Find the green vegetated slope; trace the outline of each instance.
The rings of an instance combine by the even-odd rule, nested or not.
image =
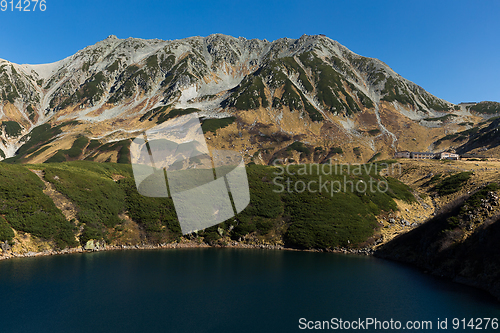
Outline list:
[[[27,156],[43,149],[47,149],[49,144],[55,140],[56,136],[62,133],[62,128],[76,123],[74,122],[67,122],[56,126],[52,126],[49,124],[44,124],[36,127],[27,135],[23,137],[20,141],[24,143],[17,151],[15,156],[5,160],[2,162],[15,163],[20,163],[24,161],[26,156]]]
[[[77,218],[84,228],[80,240],[82,244],[91,239],[105,239],[109,241],[108,232],[108,228],[113,228],[118,225],[121,221],[118,215],[125,211],[125,196],[122,189],[118,183],[113,180],[113,175],[127,176],[131,174],[128,166],[105,164],[100,164],[88,162],[76,162],[74,163],[66,163],[50,164],[41,167],[45,172],[45,180],[53,184],[57,190],[63,194],[72,202],[76,205],[78,210]]]
[[[445,208],[431,220],[410,232],[403,234],[381,247],[375,255],[413,264],[434,274],[447,277],[459,282],[470,284],[485,289],[500,298],[500,242],[500,220],[499,215],[493,212],[498,208],[498,191],[500,187],[496,182],[481,187],[473,193],[457,200]],[[454,193],[452,184],[459,184],[466,175],[462,173],[441,180],[436,187],[438,192],[445,190],[446,193]]]
[[[3,121],[0,126],[0,130],[5,133],[8,137],[16,137],[20,135],[22,131],[22,127],[17,122],[13,121]]]
[[[225,106],[234,107],[240,110],[246,110],[264,107],[280,108],[286,106],[291,110],[296,110],[307,116],[314,121],[322,121],[324,116],[314,107],[304,94],[313,94],[322,107],[334,113],[351,114],[361,111],[361,107],[374,108],[373,102],[366,95],[345,79],[342,73],[347,72],[352,76],[353,74],[339,58],[334,57],[322,60],[314,52],[310,51],[301,54],[298,58],[288,57],[274,59],[247,77],[236,87],[230,91],[232,95],[222,104]],[[266,95],[266,89],[272,93],[277,90],[283,90],[279,97],[274,97],[270,101]],[[296,83],[291,81],[290,76],[297,76]],[[311,71],[314,75],[308,76],[304,68]]]
[[[71,148],[58,150],[51,156],[47,158],[46,163],[55,163],[78,160],[96,161],[102,153],[109,155],[110,152],[116,152],[116,160],[111,158],[106,162],[131,163],[129,158],[131,139],[127,139],[105,143],[94,139],[90,139],[83,135],[78,135],[73,142]],[[34,128],[30,133],[20,140],[25,143],[17,150],[16,155],[3,161],[7,163],[29,163],[35,157],[43,153],[52,146],[54,141],[63,131],[67,126],[73,126],[79,123],[75,121],[71,121],[56,125],[44,124]],[[148,115],[150,121],[155,121],[159,124],[173,118],[199,111],[198,109],[185,109],[187,110],[174,109],[167,112],[165,111],[167,107],[163,107]],[[236,117],[227,117],[225,118],[201,119],[201,125],[204,133],[211,132],[215,133],[218,129],[226,127],[235,121]],[[10,123],[18,124],[14,122],[9,122],[6,126],[4,122],[0,129],[5,129],[7,125],[15,129],[16,127]],[[0,150],[0,156],[5,157],[5,153]],[[12,128],[9,133],[12,133]]]
[[[77,246],[77,234],[82,245],[89,239],[103,239],[109,244],[120,244],[121,238],[130,226],[124,218],[124,212],[139,226],[140,242],[155,244],[178,240],[182,236],[172,200],[168,198],[149,198],[138,194],[129,165],[122,164],[75,161],[24,166],[0,163],[1,193],[0,241],[12,240],[13,234],[12,229],[24,231],[42,239],[51,240],[60,248]],[[331,185],[319,192],[319,178],[324,183],[328,181],[352,181],[355,185],[361,180],[366,182],[384,180],[373,171],[356,174],[352,173],[334,176],[309,170],[307,175],[300,175],[300,165],[289,167],[290,174],[279,175],[281,168],[254,165],[247,168],[251,197],[250,205],[232,219],[191,236],[212,244],[223,244],[231,239],[255,243],[273,243],[295,248],[312,248],[325,249],[340,246],[352,246],[364,244],[374,233],[378,227],[375,217],[378,213],[397,209],[394,198],[410,201],[414,200],[408,188],[398,181],[388,178],[389,188],[387,192],[360,192],[347,183],[347,192],[331,194]],[[49,197],[42,193],[43,183],[28,168],[44,170],[46,181],[51,183],[77,207],[77,222],[67,222]],[[302,184],[310,184],[311,192],[302,190]],[[289,193],[287,189],[288,177],[292,187]],[[338,183],[333,188],[338,190]]]
[[[434,188],[438,194],[442,196],[458,192],[465,183],[470,179],[472,172],[462,172],[452,175],[441,180]],[[430,181],[438,180],[442,175],[438,174],[433,177]]]
[[[76,227],[66,220],[61,212],[50,198],[43,193],[44,184],[36,175],[25,167],[0,163],[0,241],[11,241],[14,236],[13,229],[29,233],[34,236],[48,240],[54,241],[56,246],[61,248],[77,246],[77,244],[74,234],[76,231]]]
[[[129,163],[130,147],[131,140],[128,139],[109,143],[104,143],[98,140],[92,140],[80,134],[73,142],[71,148],[59,150],[45,161],[48,163],[52,163],[70,161],[81,159],[93,161],[101,154],[113,151],[117,152],[116,162],[121,163]],[[69,127],[77,125],[78,121],[70,121],[57,125],[43,124],[32,129],[30,133],[24,136],[21,140],[24,144],[17,150],[15,156],[6,159],[2,162],[9,163],[27,163],[33,158],[43,153],[52,146],[55,139],[65,130]],[[0,156],[4,153],[0,151]]]
[[[479,103],[470,107],[471,111],[483,114],[487,114],[491,115],[500,114],[500,104],[499,102],[487,101],[483,101]]]

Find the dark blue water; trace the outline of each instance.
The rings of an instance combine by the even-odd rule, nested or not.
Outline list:
[[[382,321],[393,319],[399,321],[433,321],[433,329],[426,332],[446,331],[437,329],[436,322],[448,317],[448,331],[465,331],[451,329],[451,319],[456,318],[500,317],[500,304],[484,292],[426,275],[413,268],[374,258],[321,253],[220,249],[185,249],[181,250],[136,251],[120,251],[8,260],[0,263],[0,332],[298,332],[300,317],[310,321],[329,321],[334,318],[352,321],[369,317]],[[500,332],[500,330],[485,329],[481,332]],[[364,332],[382,331],[371,329]]]

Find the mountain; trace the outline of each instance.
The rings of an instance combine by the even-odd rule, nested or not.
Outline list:
[[[468,129],[484,119],[483,115],[463,106],[455,105],[434,96],[415,84],[403,78],[380,60],[357,55],[338,43],[324,36],[303,36],[298,39],[283,38],[273,41],[239,38],[217,34],[171,41],[110,37],[53,64],[21,65],[0,59],[0,105],[1,127],[0,157],[16,162],[34,163],[78,159],[127,162],[129,140],[155,125],[178,115],[196,112],[203,117],[203,125],[210,147],[234,149],[244,153],[246,161],[265,165],[276,160],[311,162],[334,158],[340,161],[366,161],[372,158],[393,156],[394,151],[407,149],[425,151],[434,149],[434,142],[447,134]]]

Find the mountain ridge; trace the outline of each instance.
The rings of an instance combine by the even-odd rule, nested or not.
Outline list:
[[[237,117],[235,124],[221,130],[222,136],[254,132],[263,137],[279,132],[291,136],[293,141],[302,140],[315,147],[350,144],[349,149],[359,148],[365,161],[374,154],[380,153],[385,156],[413,145],[415,149],[427,148],[440,136],[463,129],[458,123],[477,123],[482,119],[466,110],[449,122],[436,123],[426,121],[456,112],[456,106],[432,95],[419,86],[403,78],[380,60],[357,55],[339,43],[325,36],[303,36],[298,39],[281,38],[272,42],[216,34],[205,37],[193,37],[170,41],[109,37],[66,58],[50,64],[20,65],[0,59],[0,120],[18,122],[20,129],[19,135],[11,136],[2,131],[0,147],[6,157],[14,157],[33,129],[44,124],[54,127],[71,120],[79,124],[67,129],[51,142],[51,148],[36,156],[47,159],[81,135],[107,143],[127,139],[153,126],[161,116],[173,110],[194,108],[205,118]],[[247,162],[267,148],[282,149],[281,143],[251,144],[242,142],[234,147],[242,152],[248,149]],[[405,132],[426,132],[418,145],[410,142]],[[346,160],[358,160],[352,153],[345,156]],[[399,125],[404,122],[410,131],[402,131]],[[254,129],[259,124],[267,125],[267,130]],[[23,161],[43,161],[25,156]],[[258,163],[271,163],[270,159],[263,158]],[[324,144],[325,137],[332,142]]]

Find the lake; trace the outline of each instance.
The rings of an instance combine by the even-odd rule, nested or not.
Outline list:
[[[438,320],[447,319],[448,331],[468,331],[463,329],[452,330],[452,318],[500,318],[500,303],[485,292],[427,275],[414,268],[377,258],[341,254],[270,250],[205,248],[201,249],[186,249],[113,251],[46,257],[13,259],[0,262],[0,331],[5,332],[300,332],[317,325],[332,325],[342,319],[344,325],[357,325],[367,318],[377,319],[382,327],[392,320],[400,323],[430,321],[433,329],[419,331],[436,332]],[[364,332],[380,331],[372,326]],[[491,328],[482,332],[500,332]]]

